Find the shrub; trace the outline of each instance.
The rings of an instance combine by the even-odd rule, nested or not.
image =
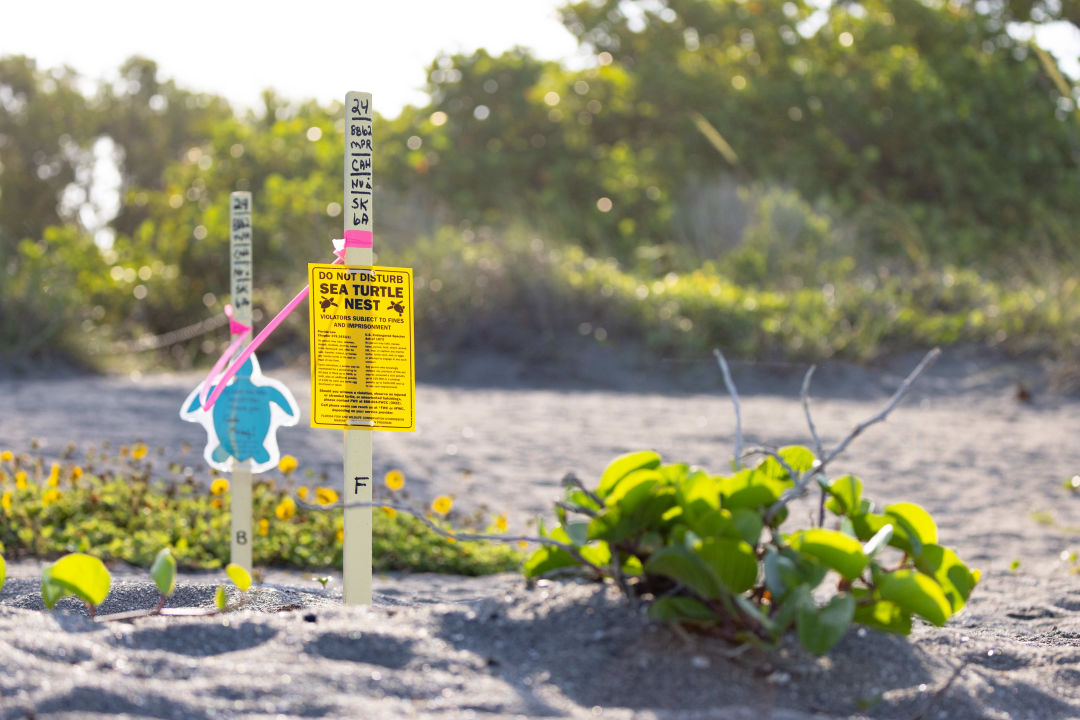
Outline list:
[[[181,567],[200,569],[222,568],[229,555],[229,497],[226,483],[211,484],[216,493],[174,465],[168,478],[156,479],[144,445],[134,452],[125,447],[117,458],[91,454],[86,468],[66,462],[48,466],[39,458],[7,452],[0,461],[0,549],[10,557],[52,558],[70,552],[92,553],[103,560],[120,560],[144,567],[151,566],[160,548],[171,547]],[[510,547],[472,542],[449,542],[427,529],[419,519],[401,514],[390,515],[376,512],[373,530],[373,562],[375,569],[478,575],[515,569],[520,563],[520,554]],[[341,511],[307,509],[302,502],[287,519],[281,520],[274,510],[291,496],[277,489],[272,481],[259,481],[253,488],[254,527],[265,529],[252,547],[255,564],[301,568],[341,567]],[[463,518],[451,516],[446,522],[460,522]]]
[[[937,527],[928,512],[913,503],[894,503],[879,510],[863,494],[863,483],[851,474],[828,480],[825,465],[868,423],[864,423],[832,452],[819,457],[805,447],[793,446],[770,452],[754,467],[742,467],[738,456],[732,473],[715,475],[687,464],[664,464],[657,452],[637,452],[614,459],[591,490],[579,482],[569,482],[565,499],[557,506],[558,526],[540,533],[551,542],[533,553],[523,566],[529,578],[565,568],[584,568],[597,577],[610,577],[628,594],[650,599],[649,615],[655,619],[705,628],[731,641],[775,644],[793,627],[804,649],[821,655],[834,645],[853,622],[886,632],[909,634],[915,615],[940,626],[962,609],[979,578],[951,549],[938,544]],[[787,504],[812,482],[820,488],[822,506],[818,526],[790,531],[782,528],[788,517]],[[826,509],[833,521],[831,528],[824,523]]]

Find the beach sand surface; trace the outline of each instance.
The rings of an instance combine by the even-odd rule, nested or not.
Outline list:
[[[1080,549],[1080,499],[1061,487],[1064,479],[1080,472],[1080,400],[1049,391],[1040,366],[970,351],[945,354],[887,419],[855,440],[831,471],[857,474],[878,506],[906,500],[924,506],[938,522],[940,539],[984,575],[965,610],[942,629],[919,623],[909,638],[852,629],[826,658],[808,657],[792,643],[777,651],[735,650],[719,640],[655,625],[609,586],[562,579],[528,585],[514,573],[485,578],[408,575],[377,576],[373,608],[341,607],[339,575],[324,588],[307,573],[269,569],[244,610],[210,617],[151,617],[128,622],[94,623],[74,600],[44,613],[38,592],[39,561],[11,562],[0,605],[0,719],[32,717],[398,717],[750,718],[1080,718],[1080,581],[1069,554]],[[395,467],[404,471],[414,498],[454,495],[456,508],[508,514],[512,531],[529,532],[530,519],[549,512],[566,471],[592,483],[614,455],[640,449],[719,471],[730,463],[735,425],[732,406],[716,369],[587,365],[568,372],[481,358],[437,373],[417,387],[417,433],[379,433],[375,439],[376,477]],[[179,404],[200,379],[193,373],[134,376],[16,375],[0,374],[0,447],[24,451],[36,441],[47,458],[74,442],[76,448],[143,441],[203,473],[201,427],[178,420]],[[827,449],[881,408],[920,355],[905,355],[866,369],[838,363],[818,369],[812,388],[813,419]],[[746,445],[811,444],[799,395],[804,367],[734,364]],[[299,426],[280,430],[281,449],[333,479],[341,475],[341,433],[307,428],[307,372],[266,369],[292,389],[305,415]],[[144,571],[120,567],[102,613],[150,607],[156,597]],[[171,606],[210,607],[219,574],[185,574]],[[816,506],[810,501],[792,507],[790,530],[804,523]],[[1017,399],[1019,383],[1033,393],[1028,401]]]

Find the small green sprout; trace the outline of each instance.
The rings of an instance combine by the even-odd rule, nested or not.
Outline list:
[[[44,605],[47,609],[52,610],[58,601],[65,596],[64,590],[57,584],[53,582],[52,575],[53,564],[46,564],[42,569],[42,575],[41,592]]]
[[[1019,558],[1013,560],[1010,564],[1009,568],[1011,572],[1015,572],[1019,570],[1021,563]]]
[[[325,590],[327,585],[331,579],[329,576],[316,576],[314,579],[320,583]]]
[[[77,597],[85,602],[92,617],[97,606],[105,600],[111,586],[111,577],[106,567],[98,558],[82,553],[72,553],[43,568],[42,595],[47,608],[52,609],[60,598],[69,595]]]
[[[177,566],[176,561],[169,548],[163,548],[157,555],[150,569],[150,575],[158,589],[162,599],[162,604],[174,592],[176,584],[176,576]]]
[[[242,591],[246,592],[250,587],[252,583],[251,575],[242,567],[234,563],[230,563],[225,567],[226,573],[232,582]]]
[[[226,566],[225,571],[231,582],[241,591],[245,593],[249,590],[252,584],[252,578],[246,569],[239,565],[231,563]],[[227,595],[224,586],[218,586],[215,595],[215,604],[219,610],[223,612],[229,609]]]

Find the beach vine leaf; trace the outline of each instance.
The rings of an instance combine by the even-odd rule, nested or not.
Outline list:
[[[164,548],[158,552],[150,569],[150,575],[163,598],[168,598],[175,591],[177,566],[176,561],[169,548]]]
[[[824,607],[815,606],[812,596],[805,595],[798,608],[797,623],[797,633],[803,647],[812,653],[823,654],[833,647],[843,636],[853,620],[855,609],[855,599],[851,594],[843,593],[833,596]]]
[[[53,564],[46,564],[42,569],[41,596],[46,609],[51,610],[55,607],[56,603],[66,595],[64,589],[52,580],[52,570]]]
[[[83,600],[92,611],[106,599],[111,586],[111,577],[106,567],[98,558],[82,553],[72,553],[60,558],[54,563],[44,566],[42,570],[42,597],[46,608],[51,610],[60,599],[66,596],[74,596]]]
[[[236,586],[240,590],[246,592],[250,587],[252,583],[251,576],[246,569],[239,565],[231,563],[226,566],[225,570],[228,577]]]

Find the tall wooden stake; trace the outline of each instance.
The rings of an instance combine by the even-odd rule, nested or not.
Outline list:
[[[230,194],[230,257],[231,301],[234,321],[252,327],[252,203],[251,192],[237,192]],[[253,513],[251,460],[242,460],[234,465],[230,487],[231,495],[231,562],[244,568],[250,573],[252,569],[252,519]],[[245,336],[243,346],[252,340],[250,330]]]
[[[344,226],[346,239],[355,231],[373,232],[372,106],[370,93],[350,92],[346,96],[346,116],[344,186]],[[344,513],[343,566],[343,600],[346,605],[370,605],[372,601],[372,510],[370,506],[345,508]],[[372,430],[344,430],[344,498],[347,503],[372,502]],[[346,247],[345,265],[373,265],[373,249],[369,248]]]

